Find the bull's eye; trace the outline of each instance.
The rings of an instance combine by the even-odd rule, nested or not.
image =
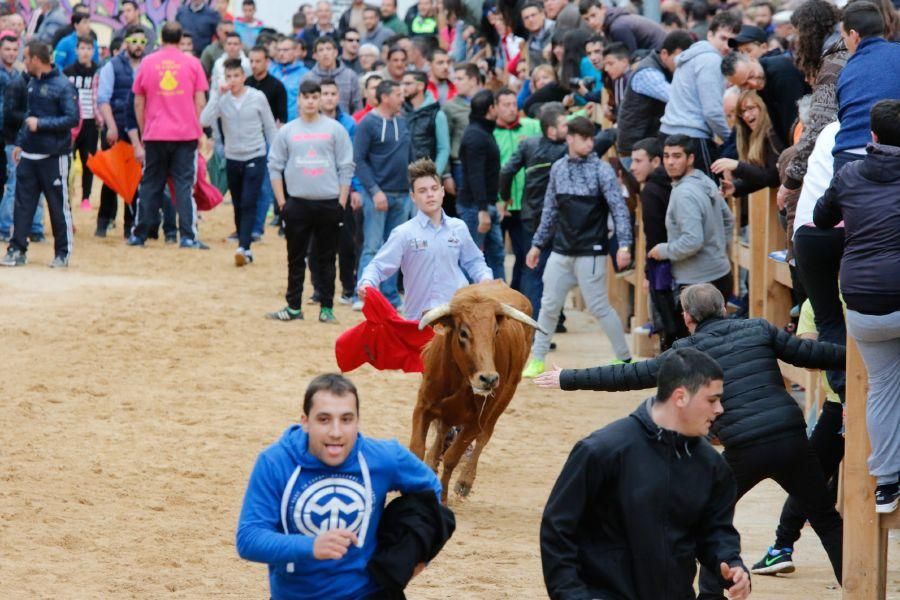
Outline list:
[[[460,329],[459,336],[460,340],[464,341],[468,339],[468,334],[464,329]]]

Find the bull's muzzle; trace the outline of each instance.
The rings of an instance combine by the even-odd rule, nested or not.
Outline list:
[[[487,395],[499,386],[500,379],[499,374],[495,372],[480,372],[474,375],[471,381],[474,394]]]

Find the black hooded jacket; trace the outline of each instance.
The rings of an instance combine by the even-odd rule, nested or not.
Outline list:
[[[525,169],[525,179],[520,218],[530,237],[537,229],[540,223],[544,202],[544,198],[549,181],[550,169],[552,164],[567,154],[567,144],[563,141],[557,141],[542,136],[523,139],[514,153],[501,168],[499,182],[499,194],[502,199],[509,199],[511,195],[511,186],[516,175],[521,169]]]
[[[733,526],[733,509],[737,492],[730,467],[704,438],[688,437],[658,427],[649,414],[653,398],[641,404],[629,417],[614,422],[576,443],[551,493],[543,515],[540,538],[544,579],[551,600],[695,600],[693,584],[697,561],[717,573],[721,562],[745,568],[740,557],[740,536]]]
[[[711,318],[700,322],[692,336],[675,341],[673,349],[689,347],[705,352],[718,362],[724,372],[723,414],[714,423],[711,432],[727,448],[756,444],[799,433],[805,435],[806,424],[802,411],[784,387],[784,382],[777,359],[803,368],[844,371],[846,358],[845,347],[825,342],[806,340],[793,336],[762,319],[735,319]],[[664,353],[651,360],[627,364],[562,371],[560,381],[562,390],[626,391],[656,387],[658,370],[668,354]]]
[[[672,181],[661,164],[648,177],[640,193],[640,197],[642,212],[642,220],[647,248],[651,249],[658,244],[667,242],[667,232],[665,222],[666,215],[672,188]]]
[[[877,144],[870,144],[865,159],[849,163],[835,175],[830,186],[815,208],[813,217],[816,227],[831,228],[843,220],[845,224],[845,245],[840,272],[841,289],[849,309],[866,314],[882,315],[900,310],[900,200],[900,147]]]

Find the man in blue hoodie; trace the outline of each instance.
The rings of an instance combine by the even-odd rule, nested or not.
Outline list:
[[[710,22],[706,40],[695,43],[675,59],[676,66],[667,103],[660,127],[660,140],[662,144],[669,135],[682,134],[694,139],[699,151],[696,157],[695,167],[712,177],[709,167],[719,157],[714,139],[728,140],[731,132],[726,121],[723,104],[724,77],[721,72],[722,57],[729,52],[728,41],[740,31],[741,19],[730,12],[720,12]]]
[[[410,148],[411,141],[407,121],[400,114],[403,103],[403,94],[399,85],[392,81],[382,81],[376,90],[376,98],[379,104],[359,123],[353,143],[357,178],[361,185],[363,217],[363,245],[357,272],[362,273],[395,228],[409,219],[411,206],[408,190],[407,171],[411,153]],[[397,287],[397,278],[395,274],[380,285],[382,293],[394,307],[400,308],[401,300]],[[354,310],[362,310],[362,302],[358,300],[353,303]]]
[[[432,490],[439,499],[442,487],[433,471],[396,440],[385,441],[364,437],[359,431],[359,398],[355,385],[339,374],[324,374],[312,380],[305,392],[301,424],[289,427],[280,440],[259,455],[250,478],[239,521],[236,538],[237,551],[242,558],[268,564],[271,596],[274,600],[326,598],[333,600],[369,598],[381,590],[366,568],[376,549],[376,537],[387,494],[394,491],[405,493]]]

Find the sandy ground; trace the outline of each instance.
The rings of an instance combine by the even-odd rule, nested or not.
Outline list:
[[[267,598],[265,566],[241,561],[234,552],[234,530],[248,474],[256,455],[299,417],[302,392],[311,375],[336,369],[332,348],[335,337],[361,316],[338,306],[339,328],[310,321],[279,323],[262,319],[264,312],[282,307],[286,274],[284,245],[272,232],[255,249],[258,263],[240,270],[232,265],[233,246],[223,240],[232,228],[230,205],[206,216],[200,228],[211,252],[181,250],[152,241],[145,249],[125,248],[118,229],[106,241],[92,238],[95,213],[76,210],[77,237],[70,270],[57,273],[45,267],[53,252],[49,244],[34,245],[27,268],[0,270],[0,338],[4,342],[0,422],[0,598]],[[644,394],[547,393],[525,383],[502,419],[482,459],[473,494],[465,502],[451,496],[459,528],[445,550],[409,589],[409,598],[535,599],[544,597],[538,543],[539,520],[546,497],[573,442],[591,431],[630,412]],[[362,391],[362,428],[368,435],[406,440],[419,376],[363,368],[351,374]],[[755,598],[832,600],[839,598],[825,555],[809,530],[797,547],[798,572],[782,579],[755,577]],[[764,484],[743,500],[736,513],[747,563],[757,560],[771,540],[784,494],[772,484]],[[550,359],[563,366],[586,366],[610,360],[610,348],[593,319],[570,310],[570,333],[557,338],[560,348]],[[900,542],[892,541],[892,596],[900,598]]]

